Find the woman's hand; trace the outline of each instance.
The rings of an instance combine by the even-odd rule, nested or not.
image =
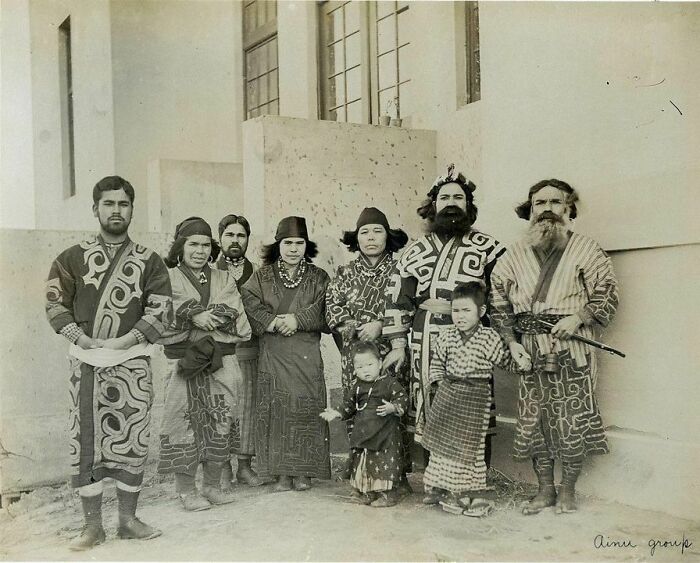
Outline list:
[[[94,349],[103,347],[103,340],[94,339],[90,337],[83,333],[76,341],[76,345],[83,349]]]
[[[322,412],[320,413],[320,417],[327,422],[330,422],[336,419],[341,419],[341,414],[336,410],[331,408],[327,408]]]
[[[370,342],[374,341],[381,335],[383,326],[383,321],[372,321],[359,326],[357,330],[357,335],[360,340],[364,342]]]
[[[298,329],[298,322],[294,314],[286,314],[282,315],[277,315],[277,331],[281,333],[284,336],[290,336],[296,333]]]
[[[132,334],[128,333],[120,337],[105,339],[102,343],[102,347],[108,349],[121,350],[125,350],[137,344],[136,337]]]
[[[376,411],[377,415],[382,417],[397,413],[396,406],[392,403],[383,399],[382,400],[383,404],[378,407]]]
[[[192,316],[192,321],[195,326],[203,330],[210,331],[215,330],[222,322],[220,318],[216,316],[210,311],[204,311]]]
[[[395,373],[398,373],[400,369],[406,361],[406,353],[405,348],[396,348],[398,349],[393,349],[388,353],[384,359],[382,366],[382,371],[387,372],[393,367]]]

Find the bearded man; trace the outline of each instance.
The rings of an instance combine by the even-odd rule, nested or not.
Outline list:
[[[250,340],[236,345],[236,356],[240,365],[242,378],[235,382],[234,399],[234,421],[230,438],[231,454],[237,456],[236,482],[250,486],[259,486],[264,483],[253,470],[251,464],[255,451],[255,402],[257,379],[258,341],[253,335]],[[254,272],[255,266],[246,256],[251,230],[248,220],[241,215],[229,214],[221,219],[218,228],[221,250],[221,255],[216,264],[217,269],[228,272],[234,277],[239,290]],[[230,490],[233,477],[233,470],[231,464],[226,462],[222,474],[223,485],[224,490]]]
[[[491,236],[478,231],[472,227],[477,217],[477,209],[472,198],[476,186],[450,165],[447,174],[436,179],[427,195],[424,205],[417,210],[419,215],[426,220],[428,233],[408,246],[399,259],[387,288],[383,334],[390,340],[392,349],[384,359],[384,369],[398,369],[406,360],[407,336],[411,336],[410,350],[411,362],[409,429],[415,433],[415,441],[420,444],[425,423],[425,413],[431,402],[430,385],[428,378],[430,361],[436,337],[441,329],[452,325],[450,297],[457,284],[473,281],[483,281],[488,285],[489,277],[498,257],[505,251],[504,246]]]
[[[578,195],[570,185],[560,180],[542,180],[530,188],[527,201],[515,209],[518,216],[531,222],[525,238],[511,246],[492,272],[492,322],[508,344],[515,361],[532,360],[532,371],[521,376],[519,383],[518,415],[515,432],[514,455],[517,460],[531,459],[539,484],[539,492],[523,509],[524,514],[535,514],[547,507],[555,505],[557,513],[575,512],[575,486],[585,456],[608,453],[608,445],[594,392],[597,375],[596,357],[588,345],[570,338],[574,333],[594,340],[596,331],[610,323],[618,305],[617,283],[610,258],[593,239],[571,231],[571,221],[576,218]],[[554,459],[562,462],[562,481],[557,495],[554,485]]]
[[[86,525],[80,537],[70,545],[72,550],[84,550],[106,541],[102,520],[103,479],[110,478],[116,481],[119,516],[118,537],[134,539],[150,539],[162,534],[159,530],[144,523],[135,516],[149,445],[150,413],[153,397],[150,357],[154,344],[159,338],[172,317],[172,291],[167,269],[157,253],[130,240],[128,233],[133,211],[134,189],[130,183],[118,176],[109,176],[99,181],[93,188],[93,213],[100,225],[99,234],[62,252],[51,265],[46,291],[46,312],[51,327],[70,342],[70,451],[72,486],[79,489]]]

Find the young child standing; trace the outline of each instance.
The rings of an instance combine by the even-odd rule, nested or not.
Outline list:
[[[430,451],[430,459],[424,474],[425,504],[440,504],[448,512],[476,517],[486,516],[493,510],[493,502],[478,495],[486,489],[485,445],[492,401],[490,381],[493,376],[494,365],[506,369],[512,363],[508,349],[496,331],[481,324],[481,317],[485,314],[487,294],[486,287],[477,281],[458,286],[453,292],[451,304],[453,325],[439,333],[430,366],[429,381],[433,387],[438,387],[428,415],[422,444]]]
[[[353,488],[353,496],[358,502],[376,507],[394,506],[399,500],[397,488],[401,478],[402,444],[400,428],[400,420],[408,406],[408,397],[402,386],[392,377],[381,373],[381,357],[376,345],[370,342],[358,342],[352,352],[356,380],[345,395],[342,413],[337,410],[328,408],[319,415],[328,422],[338,418],[345,420],[353,419],[353,427],[349,437],[351,449],[351,472],[350,483]]]

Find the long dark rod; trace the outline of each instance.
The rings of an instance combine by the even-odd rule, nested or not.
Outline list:
[[[586,338],[577,334],[572,334],[571,338],[590,345],[600,349],[619,356],[624,358],[627,356],[622,352],[597,341]],[[539,323],[552,329],[555,325],[546,321],[537,319]]]

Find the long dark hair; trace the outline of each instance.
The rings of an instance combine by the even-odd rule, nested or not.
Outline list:
[[[408,235],[401,229],[385,229],[387,233],[386,247],[386,251],[392,254],[398,251],[404,247],[408,241]],[[359,229],[352,231],[345,231],[340,241],[347,246],[348,250],[352,252],[356,252],[360,251],[358,240],[357,236]]]
[[[431,198],[427,198],[417,210],[418,215],[422,218],[432,223],[434,221],[436,214],[435,200]],[[469,219],[471,225],[475,224],[478,214],[478,209],[474,203],[474,197],[472,192],[460,185],[465,193],[466,203],[466,214]]]
[[[175,239],[170,248],[167,255],[164,259],[164,262],[168,268],[173,268],[179,265],[183,257],[183,249],[188,237],[180,237]],[[209,259],[212,263],[218,258],[220,251],[220,245],[213,239],[211,239],[212,251]]]
[[[279,250],[281,241],[276,241],[272,243],[263,246],[260,252],[261,261],[263,265],[268,265],[273,264],[280,258],[280,250]],[[312,259],[317,256],[318,252],[317,243],[306,239],[306,245],[304,257],[307,262],[312,262]]]

